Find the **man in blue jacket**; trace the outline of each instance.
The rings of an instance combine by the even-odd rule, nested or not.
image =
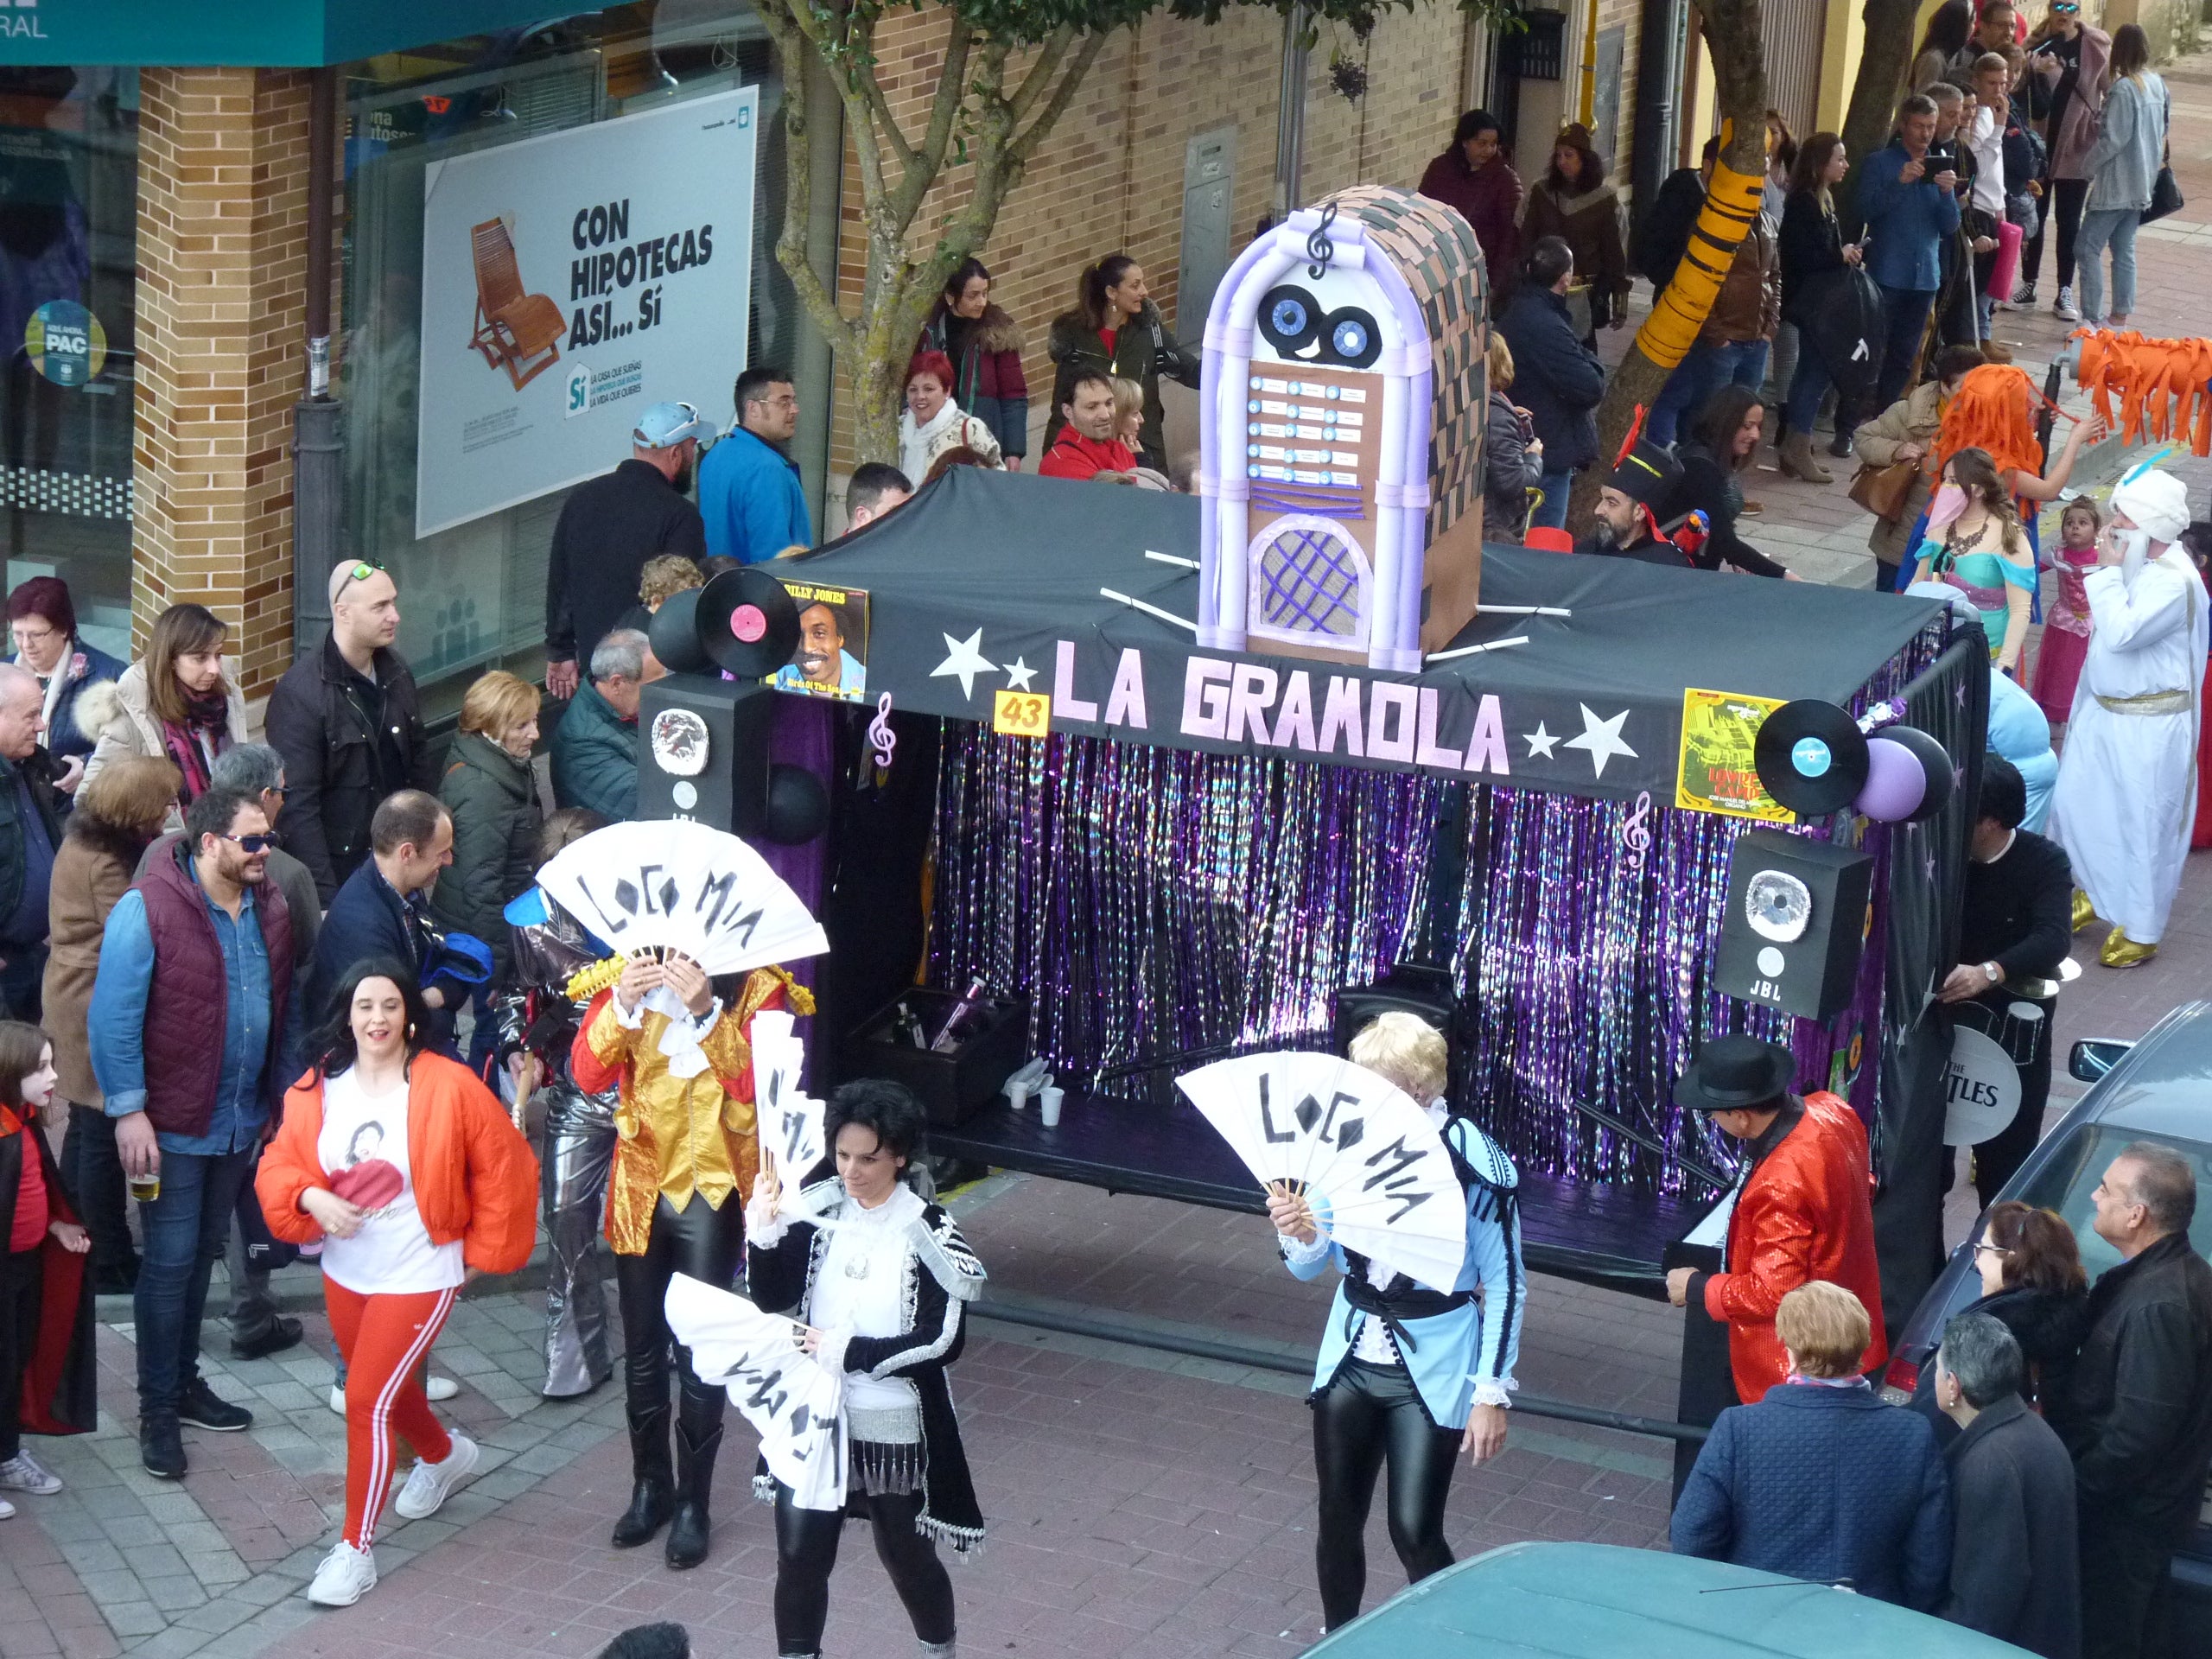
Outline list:
[[[1950,1480],[1932,1428],[1924,1416],[1885,1404],[1860,1373],[1872,1332],[1867,1310],[1856,1296],[1839,1285],[1815,1280],[1789,1291],[1777,1305],[1775,1327],[1786,1351],[1789,1374],[1758,1402],[1721,1412],[1675,1504],[1669,1532],[1672,1550],[1799,1579],[1847,1586],[1859,1593],[1931,1612],[1948,1587],[1953,1539]]]
[[[782,448],[796,434],[799,410],[790,373],[779,368],[754,365],[740,374],[734,392],[739,424],[708,453],[698,471],[699,493],[709,556],[734,557],[747,564],[772,560],[789,547],[812,545],[811,521],[796,466]]]
[[[1900,106],[1897,133],[1890,144],[1868,159],[1858,187],[1857,205],[1867,225],[1866,268],[1882,290],[1887,333],[1873,408],[1885,410],[1902,395],[1908,387],[1931,308],[1942,285],[1942,247],[1946,239],[1955,236],[1961,223],[1955,173],[1948,162],[1929,161],[1937,123],[1937,106],[1926,94],[1915,93]]]
[[[391,959],[416,968],[431,1024],[423,1036],[428,1046],[451,1054],[455,1010],[467,997],[467,988],[435,972],[434,935],[427,916],[429,896],[441,872],[452,863],[453,820],[440,799],[422,791],[402,790],[380,803],[371,822],[372,853],[338,890],[315,937],[316,1006],[310,1013],[318,1027],[339,1012],[331,1002],[356,963],[372,959]]]

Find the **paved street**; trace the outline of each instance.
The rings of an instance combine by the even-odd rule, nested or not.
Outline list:
[[[210,1381],[259,1418],[245,1435],[186,1432],[192,1471],[181,1484],[152,1480],[137,1463],[130,1302],[101,1303],[102,1427],[92,1436],[32,1444],[69,1484],[0,1524],[0,1659],[192,1655],[523,1659],[591,1654],[623,1627],[662,1618],[687,1623],[699,1654],[767,1659],[774,1553],[769,1511],[748,1500],[751,1433],[730,1414],[712,1559],[690,1574],[668,1573],[656,1548],[615,1553],[606,1536],[628,1492],[619,1389],[557,1405],[536,1396],[542,1293],[493,1282],[460,1305],[435,1360],[464,1385],[449,1417],[486,1445],[484,1471],[428,1522],[390,1521],[376,1552],[385,1581],[356,1609],[318,1613],[300,1596],[342,1510],[343,1425],[324,1403],[332,1373],[315,1273],[303,1265],[279,1279],[309,1339],[278,1359],[232,1363],[219,1321],[208,1325]],[[980,1322],[953,1379],[992,1538],[980,1561],[955,1572],[965,1652],[1163,1659],[1297,1654],[1319,1629],[1311,1560],[1313,1488],[1303,1383],[1295,1376]],[[1306,1358],[1329,1294],[1281,1272],[1262,1222],[1033,1179],[999,1176],[963,1193],[957,1205],[1004,1302],[1092,1308],[1153,1327]],[[1663,1544],[1669,1454],[1665,1442],[1517,1415],[1505,1455],[1455,1482],[1449,1535],[1463,1554],[1523,1537]],[[1663,1305],[1540,1278],[1533,1282],[1519,1378],[1532,1394],[1662,1417],[1672,1415],[1677,1317]],[[2144,232],[2141,321],[2153,333],[2184,333],[2198,317],[2210,259],[2212,176],[2212,57],[2174,71],[2175,164],[2191,207]],[[2212,862],[2195,859],[2159,960],[2125,975],[2095,966],[2094,930],[2076,948],[2086,973],[2062,998],[2057,1037],[2136,1034],[2202,985],[2212,955]],[[1865,519],[1846,499],[1840,462],[1835,486],[1818,490],[1763,473],[1753,488],[1768,510],[1745,533],[1816,580],[1866,583]],[[904,1653],[912,1637],[861,1533],[849,1533],[834,1586],[829,1652]],[[1998,334],[2037,374],[2061,339],[2046,308],[1999,315]],[[1370,1539],[1370,1605],[1399,1584],[1378,1508]],[[2196,489],[2212,487],[2212,465],[2189,459],[2179,468]]]

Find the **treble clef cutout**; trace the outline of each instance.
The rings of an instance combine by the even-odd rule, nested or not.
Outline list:
[[[880,771],[887,772],[892,764],[897,741],[895,734],[888,724],[888,716],[893,706],[893,696],[889,691],[884,691],[878,701],[876,715],[867,728],[866,736],[874,747],[876,764]]]
[[[1333,258],[1333,245],[1327,233],[1338,213],[1337,203],[1332,201],[1323,206],[1319,221],[1306,238],[1306,253],[1310,262],[1307,267],[1310,280],[1318,281],[1322,278]]]
[[[1653,838],[1646,824],[1652,804],[1649,791],[1640,791],[1630,814],[1622,825],[1619,837],[1628,854],[1623,862],[1629,874],[1640,874],[1643,868],[1647,853]]]

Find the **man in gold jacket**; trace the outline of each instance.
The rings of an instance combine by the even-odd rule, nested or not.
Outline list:
[[[668,1284],[679,1272],[728,1289],[743,1258],[743,1210],[760,1168],[747,1024],[765,1007],[812,1013],[812,998],[779,969],[754,970],[727,1007],[698,964],[679,957],[658,962],[631,957],[610,991],[595,997],[583,1016],[570,1058],[576,1084],[591,1093],[618,1086],[617,1135],[605,1229],[614,1254],[626,1343],[625,1379],[633,1465],[633,1498],[612,1534],[616,1548],[637,1547],[669,1524],[664,1558],[672,1569],[696,1567],[708,1554],[711,1479],[722,1432],[723,1391],[696,1378],[687,1351],[677,1350],[680,1401],[672,1464],[669,1435],[671,1335],[663,1308]]]

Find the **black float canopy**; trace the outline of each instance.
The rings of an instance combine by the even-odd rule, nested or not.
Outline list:
[[[1685,690],[1847,703],[1943,607],[1900,596],[1501,547],[1486,548],[1481,582],[1484,606],[1561,607],[1570,616],[1484,613],[1462,632],[1452,649],[1525,635],[1528,643],[1444,661],[1414,677],[1284,656],[1200,651],[1194,632],[1101,595],[1109,588],[1186,620],[1197,618],[1198,573],[1146,557],[1147,550],[1197,560],[1202,505],[1196,498],[958,467],[888,516],[809,556],[775,565],[776,574],[868,593],[866,699],[890,692],[895,709],[988,721],[995,690],[1024,690],[1051,695],[1052,730],[1209,751],[1240,751],[1470,778],[1580,795],[1673,797]]]

